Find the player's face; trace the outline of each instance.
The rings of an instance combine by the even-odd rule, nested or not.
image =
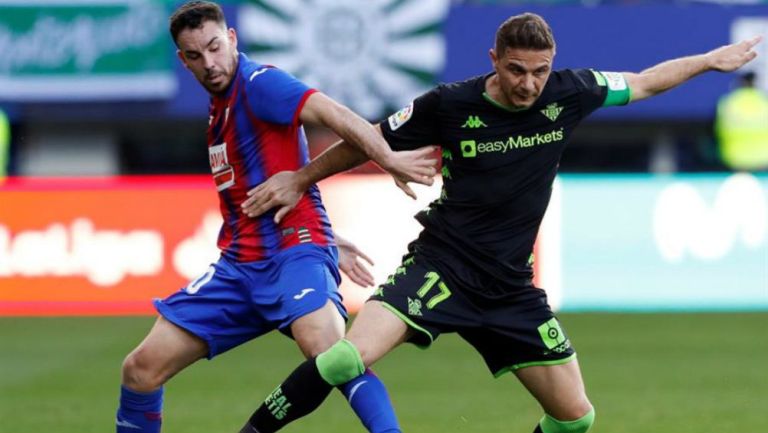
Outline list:
[[[555,54],[553,49],[543,50],[534,50],[507,48],[503,53],[498,53],[492,49],[490,54],[498,79],[502,94],[506,101],[501,101],[515,108],[530,108],[540,95],[549,77],[553,60]]]
[[[194,29],[187,28],[180,32],[177,38],[178,49],[177,54],[186,67],[193,73],[196,78],[209,93],[218,94],[226,91],[236,72],[237,62],[237,39],[234,29],[227,29],[214,21],[207,20],[203,23],[202,27]]]

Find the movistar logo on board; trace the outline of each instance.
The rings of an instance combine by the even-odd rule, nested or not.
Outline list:
[[[469,140],[461,141],[460,146],[463,158],[473,158],[482,153],[491,153],[496,152],[505,153],[514,149],[519,149],[532,147],[540,145],[562,141],[564,138],[564,129],[560,128],[546,133],[540,133],[530,136],[519,135],[515,137],[508,137],[507,141],[478,142],[475,140]]]
[[[562,111],[563,111],[563,107],[558,105],[557,103],[553,103],[548,105],[543,109],[539,111],[553,122],[557,119]]]
[[[462,128],[470,128],[474,129],[482,127],[487,127],[487,125],[478,117],[480,116],[474,116],[470,115],[467,120],[462,126]]]

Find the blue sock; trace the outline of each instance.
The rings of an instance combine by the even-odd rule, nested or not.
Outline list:
[[[121,385],[121,390],[119,407],[117,412],[116,427],[116,433],[159,433],[161,429],[162,418],[161,416],[163,397],[163,387],[151,393],[142,393],[133,391]]]
[[[369,432],[374,433],[400,433],[401,431],[388,394],[382,381],[368,368],[364,374],[339,387],[352,408]]]

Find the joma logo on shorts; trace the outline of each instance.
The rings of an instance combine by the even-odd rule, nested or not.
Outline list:
[[[461,141],[460,146],[463,158],[474,158],[479,154],[497,152],[505,153],[513,149],[518,149],[527,148],[549,143],[557,142],[563,140],[564,136],[564,129],[560,128],[543,134],[539,133],[532,136],[527,136],[519,135],[515,137],[508,137],[507,141],[478,142],[475,140],[469,140]]]

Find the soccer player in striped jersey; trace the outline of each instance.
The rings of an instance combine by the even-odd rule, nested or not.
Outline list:
[[[411,194],[404,182],[431,184],[435,171],[430,149],[394,153],[374,128],[356,114],[277,68],[254,62],[238,52],[236,30],[228,28],[221,8],[216,3],[197,1],[182,5],[170,18],[170,32],[178,48],[178,57],[211,96],[210,113],[207,137],[210,165],[224,221],[219,236],[220,259],[186,287],[155,304],[160,316],[144,340],[126,357],[122,370],[122,386],[116,423],[117,433],[160,432],[163,386],[173,376],[202,357],[212,358],[276,328],[293,338],[305,356],[312,357],[329,348],[343,336],[346,313],[338,293],[339,267],[356,283],[372,284],[371,277],[358,258],[368,259],[351,244],[335,237],[316,186],[312,186],[295,208],[277,224],[270,214],[252,218],[241,209],[249,191],[279,171],[298,170],[309,163],[307,143],[302,124],[309,123],[328,127],[394,176],[399,186]],[[369,370],[357,381],[340,388],[347,395],[354,393],[353,408],[369,431],[400,432],[384,386]],[[274,413],[278,418],[298,408],[292,400],[275,394]]]

